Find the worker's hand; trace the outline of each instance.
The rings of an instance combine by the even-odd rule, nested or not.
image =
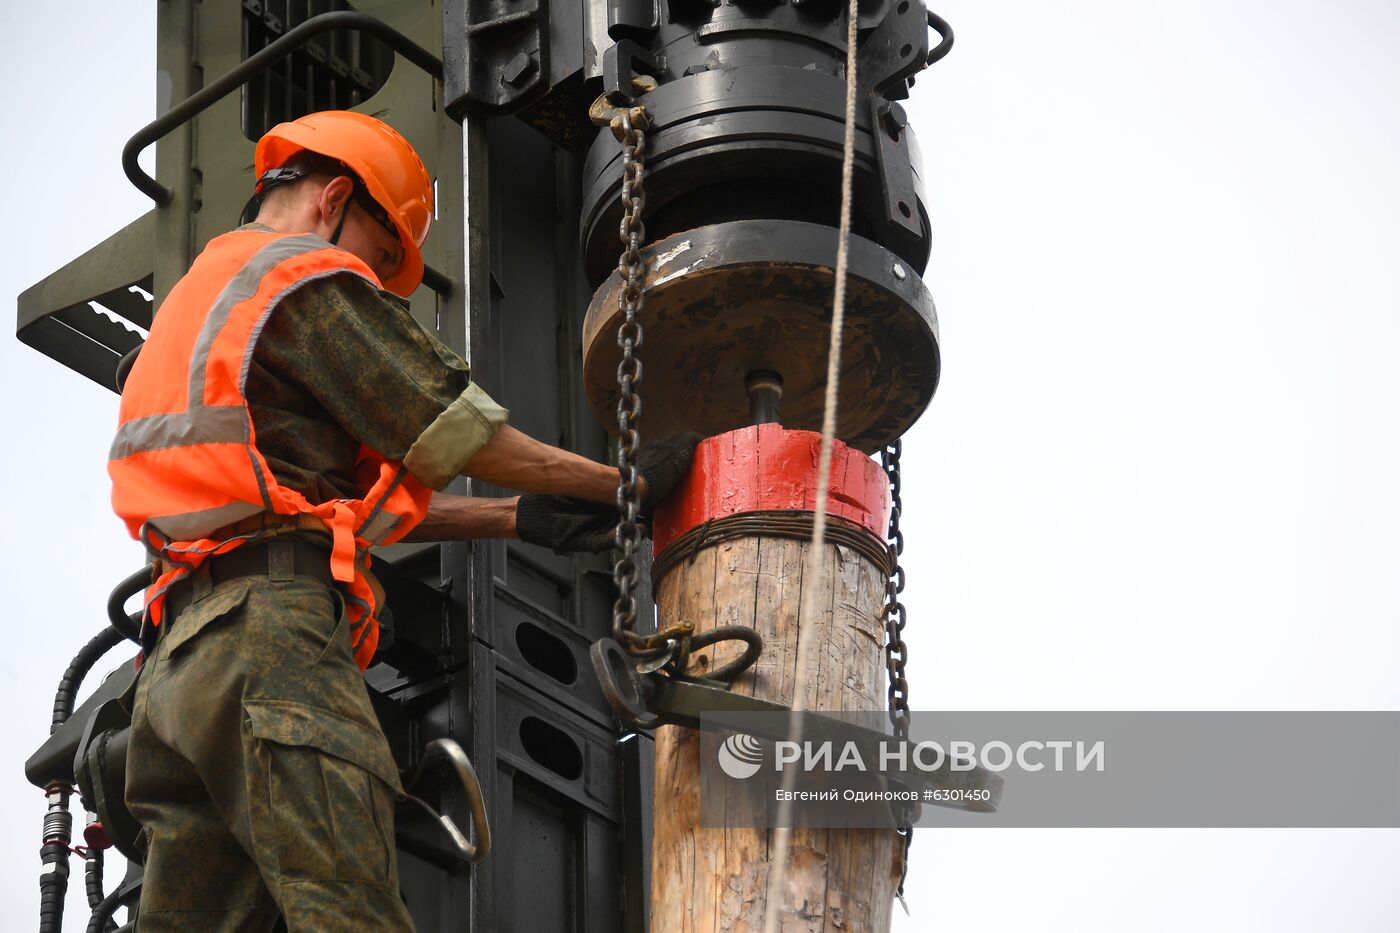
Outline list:
[[[664,499],[688,472],[692,459],[694,449],[702,439],[700,435],[693,432],[678,432],[664,439],[643,444],[637,453],[637,467],[643,481],[642,500],[643,510],[648,512]]]
[[[614,542],[614,531],[618,518],[617,507],[610,503],[601,503],[573,497],[526,493],[520,496],[517,503],[515,519],[516,535],[523,541],[548,547],[561,554],[580,552],[599,553],[610,549]]]
[[[616,505],[567,496],[527,493],[518,498],[515,517],[516,534],[523,541],[548,547],[561,554],[579,552],[600,553],[613,547],[618,514]],[[638,450],[637,464],[642,483],[642,509],[646,514],[671,491],[689,469],[694,449],[701,439],[699,434],[676,433],[665,439],[645,444]],[[641,519],[643,535],[648,533],[644,514]]]

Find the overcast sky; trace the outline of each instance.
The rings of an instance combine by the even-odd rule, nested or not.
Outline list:
[[[909,112],[922,143],[935,235],[927,281],[938,303],[943,336],[944,380],[929,413],[908,436],[905,472],[913,707],[924,709],[1397,709],[1400,604],[1396,346],[1400,346],[1400,175],[1400,4],[1381,2],[1031,2],[948,0],[937,7],[958,32],[955,51],[918,84]],[[910,919],[895,930],[1175,931],[1392,930],[1400,926],[1400,833],[1393,831],[969,831],[921,831],[914,850]],[[7,456],[0,465],[11,500],[5,551],[10,649],[0,654],[0,743],[10,764],[0,769],[0,896],[18,928],[33,923],[43,802],[20,768],[46,735],[54,686],[71,656],[102,623],[106,593],[141,561],[109,510],[104,460],[115,418],[115,397],[12,339],[0,340]],[[155,114],[153,4],[0,2],[0,28],[12,40],[0,68],[6,102],[2,178],[6,192],[0,298],[20,291],[148,209],[119,169],[122,142]],[[83,929],[80,879],[71,891],[68,930]]]

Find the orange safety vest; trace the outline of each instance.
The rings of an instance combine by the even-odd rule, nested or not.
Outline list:
[[[313,234],[291,235],[246,230],[227,233],[211,241],[163,302],[126,383],[121,400],[119,426],[109,458],[113,506],[132,534],[168,567],[146,591],[146,613],[151,625],[160,625],[165,591],[208,559],[267,537],[266,530],[221,539],[211,536],[218,529],[260,513],[315,516],[332,532],[331,572],[346,597],[357,663],[367,668],[378,642],[377,598],[367,576],[369,546],[397,541],[423,519],[431,492],[398,463],[362,446],[355,473],[365,497],[314,504],[277,480],[257,446],[253,423],[244,392],[254,345],[270,313],[287,293],[313,279],[344,272],[359,274],[379,288],[379,280],[364,262]]]

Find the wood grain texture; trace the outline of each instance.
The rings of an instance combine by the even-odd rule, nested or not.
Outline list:
[[[879,569],[853,550],[826,544],[820,577],[802,586],[808,542],[776,538],[744,538],[701,549],[692,561],[679,564],[657,584],[656,599],[661,625],[688,619],[701,631],[719,625],[741,624],[757,629],[766,647],[757,664],[734,683],[734,691],[791,705],[796,672],[799,615],[802,599],[817,600],[815,625],[801,637],[817,639],[810,657],[807,704],[809,709],[884,709],[885,693],[881,640],[884,579]],[[651,929],[657,933],[762,933],[773,831],[747,828],[700,828],[699,735],[693,730],[667,726],[656,731],[656,746]],[[782,933],[887,933],[902,854],[895,833],[882,830],[793,830],[781,915]],[[737,644],[698,651],[691,664],[695,673],[726,662],[740,651]]]

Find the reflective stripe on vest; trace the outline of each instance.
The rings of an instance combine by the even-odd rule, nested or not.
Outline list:
[[[365,496],[312,504],[298,491],[280,485],[259,450],[244,393],[254,345],[271,312],[288,293],[314,279],[340,273],[355,273],[380,286],[372,271],[361,260],[313,235],[286,235],[243,230],[213,239],[160,307],[123,391],[120,424],[109,455],[114,507],[132,533],[173,567],[147,593],[147,609],[153,624],[159,624],[165,590],[208,558],[259,539],[259,533],[221,541],[209,537],[218,529],[260,512],[316,515],[332,532],[331,574],[344,585],[358,662],[366,667],[377,643],[376,600],[365,574],[368,546],[400,539],[423,518],[430,493],[399,464],[363,447],[354,474]]]

